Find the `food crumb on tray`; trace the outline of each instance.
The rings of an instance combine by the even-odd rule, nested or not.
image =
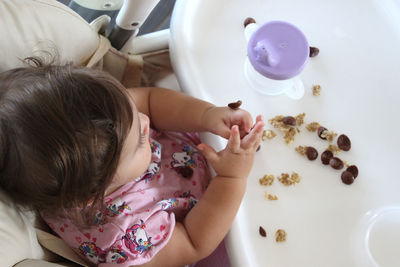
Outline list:
[[[289,186],[300,182],[300,177],[298,173],[294,172],[292,172],[292,175],[290,175],[287,173],[282,173],[278,178],[279,181],[286,186]]]
[[[282,242],[286,241],[287,233],[286,234],[285,230],[281,229],[278,229],[275,235],[275,238],[276,242]]]
[[[266,199],[271,200],[278,200],[278,196],[271,194],[270,194],[266,192],[264,192],[264,195]]]
[[[275,178],[274,175],[270,174],[268,174],[264,175],[261,179],[260,177],[259,182],[261,185],[269,186],[273,184],[271,183],[273,183]]]

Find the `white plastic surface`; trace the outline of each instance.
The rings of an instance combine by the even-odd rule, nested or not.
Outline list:
[[[137,37],[133,36],[129,39],[121,50],[122,52],[134,54],[140,54],[167,49],[168,49],[170,36],[170,29],[166,29],[142,35]]]
[[[350,152],[342,152],[338,155],[347,162],[358,166],[360,174],[351,186],[341,183],[340,172],[321,164],[320,159],[311,162],[294,151],[297,145],[312,145],[321,153],[329,144],[303,128],[292,145],[285,145],[281,133],[273,140],[263,142],[248,180],[247,192],[228,237],[228,250],[233,267],[252,266],[306,266],[377,266],[400,266],[399,237],[400,222],[398,212],[400,207],[399,136],[400,70],[400,4],[398,0],[331,0],[327,1],[311,0],[296,1],[286,0],[178,0],[173,15],[171,28],[172,36],[170,46],[173,64],[183,90],[189,94],[215,103],[222,106],[239,99],[243,101],[243,108],[249,110],[253,116],[261,113],[266,120],[277,115],[295,115],[306,112],[306,123],[317,121],[329,129],[348,135],[353,143]],[[299,26],[305,34],[310,44],[320,49],[320,53],[316,58],[311,58],[301,76],[306,90],[304,97],[299,100],[293,100],[284,95],[274,97],[262,95],[249,88],[244,75],[243,66],[246,55],[246,42],[243,32],[243,21],[248,17],[253,17],[259,24],[271,20],[284,20]],[[261,187],[257,179],[268,173],[275,174],[297,171],[303,179],[294,187],[285,187],[276,180],[271,187]],[[287,232],[287,242],[276,243],[274,239],[275,231],[280,228]],[[320,97],[312,96],[311,86],[319,83],[323,89]],[[209,141],[217,148],[222,148],[225,142],[221,139],[209,137]],[[279,196],[279,201],[269,201],[264,198],[264,191]],[[267,232],[267,238],[261,237],[257,231],[261,225]],[[378,219],[370,221],[371,214],[379,214]],[[390,208],[393,212],[384,212]]]
[[[120,10],[116,19],[116,24],[121,28],[127,30],[134,30],[139,28],[143,23],[160,0],[124,0],[122,7]]]

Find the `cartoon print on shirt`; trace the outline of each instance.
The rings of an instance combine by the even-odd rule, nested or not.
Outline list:
[[[146,231],[144,230],[146,227],[143,220],[140,220],[141,224],[136,224],[126,230],[126,234],[122,238],[124,241],[125,246],[133,253],[136,254],[141,254],[145,251],[149,250],[152,246],[151,239],[153,237],[148,237]]]
[[[119,215],[122,214],[125,209],[130,210],[132,209],[127,205],[126,206],[126,202],[120,198],[116,198],[110,203],[105,203],[109,205],[107,205],[105,215],[109,216],[110,217],[114,217]]]
[[[191,193],[190,189],[189,191],[185,192],[184,192],[178,196],[182,198],[187,198],[189,202],[189,206],[188,209],[190,210],[195,206],[197,202],[197,198],[192,194]]]
[[[103,215],[100,211],[98,211],[95,216],[94,220],[94,224],[97,225],[102,225],[106,223],[107,221],[106,217],[104,216]]]
[[[161,159],[161,144],[156,141],[151,139],[150,145],[152,154],[153,154],[159,159]]]
[[[171,163],[171,167],[184,177],[186,178],[190,178],[193,174],[193,168],[197,167],[196,166],[196,163],[193,157],[194,153],[198,153],[190,146],[185,145],[183,148],[183,152],[176,152],[172,154],[173,161]]]
[[[189,198],[189,205],[188,209],[191,210],[197,203],[198,202],[196,198],[190,197]]]
[[[169,198],[171,199],[166,199],[158,202],[159,205],[160,203],[162,211],[163,210],[166,210],[174,208],[178,206],[179,202],[179,200],[175,198]]]
[[[106,253],[100,248],[96,246],[96,244],[92,242],[83,242],[79,247],[79,252],[83,255],[91,262],[95,264],[105,262]]]
[[[158,174],[161,168],[161,162],[158,162],[155,161],[151,162],[147,170],[142,177],[144,177],[141,179],[145,179],[145,183],[149,182],[150,181],[154,178],[156,174]]]
[[[189,204],[187,208],[190,210],[191,209],[195,206],[198,201],[197,200],[196,196],[192,194],[190,190],[186,192],[176,191],[174,194],[175,197],[184,198],[188,199],[188,204]],[[185,207],[186,207],[185,203],[184,206]]]
[[[114,217],[119,215],[123,213],[124,210],[131,210],[131,209],[128,205],[127,206],[125,201],[124,201],[120,198],[116,198],[115,200],[106,202],[107,205],[105,210],[104,213],[98,211],[95,216],[94,223],[96,225],[102,225],[106,223],[107,222],[107,218],[106,216],[110,217]]]
[[[115,263],[120,264],[125,262],[128,258],[127,254],[123,251],[117,248],[111,248],[111,250],[107,253],[106,260],[107,263]]]

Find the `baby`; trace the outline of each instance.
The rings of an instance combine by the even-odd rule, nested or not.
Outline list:
[[[39,211],[43,219],[65,242],[90,263],[102,266],[182,266],[196,262],[212,253],[228,232],[246,190],[246,181],[253,164],[255,152],[259,145],[264,124],[260,115],[254,124],[249,113],[241,109],[234,110],[227,107],[218,107],[178,92],[159,88],[143,88],[127,89],[109,75],[101,71],[67,65],[59,66],[44,65],[37,59],[30,59],[36,66],[11,70],[0,74],[0,187],[6,191],[18,205]],[[218,152],[200,141],[196,132],[208,131],[228,139],[226,148]],[[211,179],[208,164],[215,170],[216,176]]]

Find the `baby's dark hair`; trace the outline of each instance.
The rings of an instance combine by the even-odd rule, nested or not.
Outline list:
[[[19,206],[36,210],[55,216],[66,216],[80,225],[92,224],[97,210],[103,208],[105,190],[115,175],[124,141],[132,125],[133,115],[127,91],[117,80],[105,72],[66,64],[61,66],[45,65],[37,58],[29,58],[30,67],[13,69],[0,74],[0,187],[8,193]]]

